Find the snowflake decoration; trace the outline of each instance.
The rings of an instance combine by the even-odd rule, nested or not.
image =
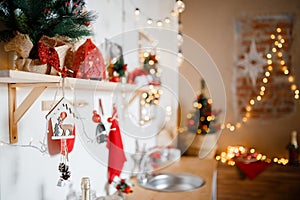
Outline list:
[[[240,66],[244,67],[243,70],[244,73],[248,73],[251,79],[252,85],[255,86],[258,75],[263,72],[263,68],[266,64],[267,63],[266,59],[263,58],[263,54],[258,52],[256,46],[254,39],[251,42],[250,49],[248,53],[244,53],[244,58],[238,61],[237,65]]]

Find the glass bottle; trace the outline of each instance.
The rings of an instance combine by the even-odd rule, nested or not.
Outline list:
[[[81,200],[91,200],[90,195],[90,181],[88,177],[83,177],[81,181],[81,189],[82,191]]]
[[[287,148],[289,152],[289,165],[295,165],[293,166],[299,165],[299,159],[298,161],[299,154],[299,150],[300,150],[298,145],[297,138],[297,133],[296,131],[292,131],[291,136],[291,140],[289,144],[288,143]]]

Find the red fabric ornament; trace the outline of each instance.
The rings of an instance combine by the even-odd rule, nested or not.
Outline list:
[[[113,107],[113,113],[111,119],[112,119],[112,123],[109,134],[108,133],[108,138],[106,146],[107,147],[109,151],[108,166],[108,183],[112,183],[115,176],[119,176],[122,170],[124,163],[126,159],[123,149],[123,144],[119,126],[117,112],[115,104]]]
[[[73,62],[74,76],[75,77],[79,78],[92,79],[105,79],[106,77],[106,70],[103,57],[100,51],[96,46],[91,40],[92,39],[87,39],[86,42],[79,47],[75,54]]]
[[[49,47],[42,42],[40,40],[38,43],[38,53],[40,60],[41,63],[44,64],[48,64],[55,68],[58,72],[61,72],[60,65],[59,57],[57,51],[53,48]]]

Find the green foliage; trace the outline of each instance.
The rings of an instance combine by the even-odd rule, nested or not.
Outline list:
[[[120,77],[123,77],[125,75],[126,65],[124,69],[124,64],[125,66],[123,55],[121,55],[119,59],[118,59],[114,65],[114,70],[118,73]]]
[[[94,21],[97,17],[94,11],[84,11],[85,2],[82,0],[9,0],[2,0],[0,3],[0,28],[1,26],[0,37],[0,41],[7,41],[15,36],[17,31],[24,34],[28,34],[31,40],[35,46],[42,36],[45,35],[51,37],[58,35],[67,37],[73,40],[76,40],[84,36],[92,35],[92,30],[88,27],[91,21]],[[35,57],[36,53],[31,54],[31,56]]]

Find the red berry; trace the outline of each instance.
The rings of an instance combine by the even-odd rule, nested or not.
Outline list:
[[[126,186],[124,190],[125,193],[127,194],[131,192],[131,187],[130,186]]]
[[[119,76],[113,76],[110,81],[113,82],[119,82],[120,80]]]

